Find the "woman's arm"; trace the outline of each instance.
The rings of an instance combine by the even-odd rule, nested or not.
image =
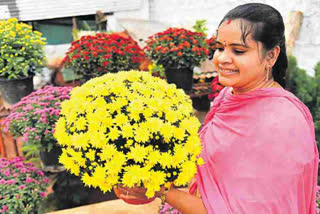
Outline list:
[[[177,189],[171,188],[168,192],[166,196],[166,202],[170,204],[172,206],[177,209],[184,214],[207,214],[206,208],[205,207],[202,201],[202,199],[183,191]]]

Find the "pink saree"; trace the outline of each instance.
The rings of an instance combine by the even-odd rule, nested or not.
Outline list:
[[[201,155],[205,162],[203,166],[199,167],[196,178],[197,186],[200,191],[203,202],[209,214],[315,214],[315,198],[317,183],[318,155],[315,139],[312,117],[307,107],[292,94],[281,88],[268,88],[260,89],[241,95],[231,95],[230,87],[226,87],[215,100],[214,104],[206,119],[206,123],[200,133],[203,144],[203,151]]]

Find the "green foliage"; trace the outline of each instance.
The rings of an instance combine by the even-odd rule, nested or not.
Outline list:
[[[312,106],[312,102],[314,98],[313,96],[314,90],[314,86],[315,82],[313,77],[307,75],[306,71],[298,67],[297,64],[296,58],[292,56],[289,56],[288,70],[287,73],[287,89],[298,97],[304,104],[308,106],[311,111]]]
[[[161,77],[165,77],[165,70],[163,66],[164,65],[157,65],[154,61],[153,64],[149,65],[148,68],[150,73],[152,74],[156,74],[160,76]]]
[[[192,28],[196,31],[194,32],[203,33],[205,35],[207,35],[208,28],[206,28],[207,21],[205,20],[197,20],[195,24],[195,25],[192,26]]]
[[[294,56],[289,56],[289,62],[287,76],[287,89],[297,96],[309,109],[313,117],[314,123],[315,123],[316,137],[318,143],[320,139],[320,62],[316,65],[315,70],[315,76],[313,77],[308,75],[305,70],[302,69],[297,66],[297,62]]]
[[[287,74],[287,89],[297,96],[309,109],[312,115],[315,127],[315,135],[317,143],[318,149],[319,151],[320,131],[320,63],[319,61],[315,67],[315,76],[313,77],[308,75],[305,70],[302,69],[297,66],[297,62],[294,56],[289,56],[289,62]],[[320,183],[320,180],[317,181]],[[319,176],[319,171],[318,174]]]

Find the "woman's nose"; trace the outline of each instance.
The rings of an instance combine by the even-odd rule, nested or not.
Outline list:
[[[233,62],[232,61],[232,58],[228,52],[229,51],[225,50],[223,51],[222,51],[218,57],[218,60],[220,64],[229,63]]]

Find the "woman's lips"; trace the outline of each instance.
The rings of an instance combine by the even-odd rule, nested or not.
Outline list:
[[[237,70],[229,69],[225,69],[219,68],[219,72],[225,75],[232,75],[238,73],[240,72]]]

